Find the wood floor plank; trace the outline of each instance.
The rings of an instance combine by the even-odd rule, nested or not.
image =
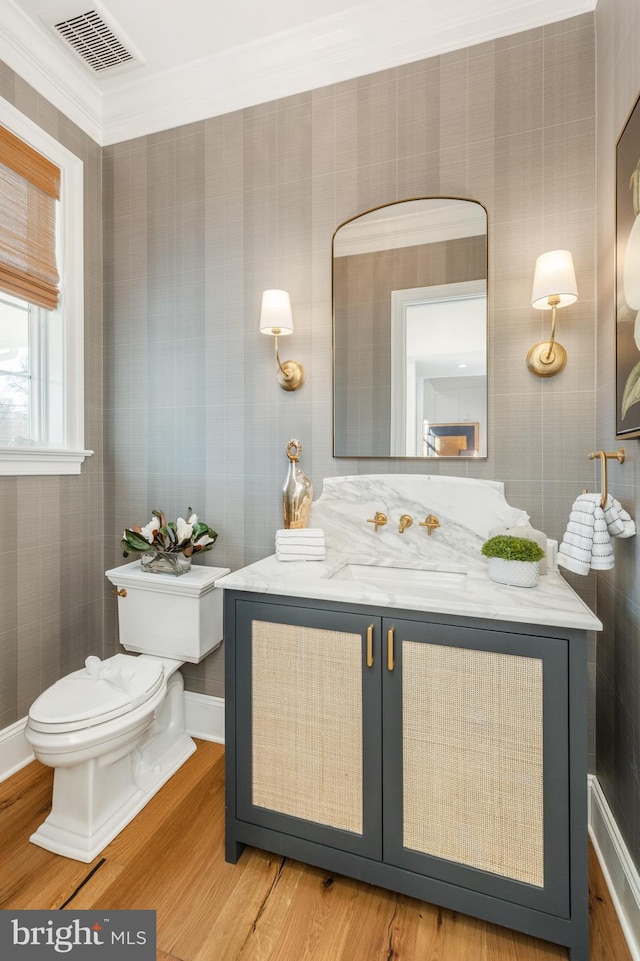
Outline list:
[[[198,751],[91,865],[52,855],[27,841],[49,810],[52,772],[35,762],[0,784],[0,907],[56,908],[60,907],[113,909],[146,908],[157,911],[157,961],[452,961],[566,961],[566,949],[422,902],[260,851],[247,848],[236,866],[224,862],[224,767],[222,746],[200,741]],[[596,857],[590,852],[591,961],[632,961]]]
[[[160,839],[169,837],[175,829],[175,808],[180,805],[205,781],[214,783],[222,791],[224,787],[224,746],[219,744],[196,739],[197,750],[180,770],[180,776],[172,778],[147,804],[143,810],[104,850],[101,856],[121,864],[126,864],[136,860],[148,847],[152,839],[154,844]]]
[[[288,861],[278,887],[260,919],[253,938],[248,942],[238,961],[274,961],[281,957],[293,957],[296,952],[315,961],[351,961],[358,958],[384,961],[391,957],[402,961],[414,956],[395,953],[397,945],[392,947],[393,927],[399,895],[367,884]]]
[[[124,872],[126,872],[126,867],[114,862],[105,861],[78,890],[70,903],[66,905],[68,910],[81,910],[107,907],[104,899],[105,893],[113,886],[119,883]],[[39,907],[36,903],[29,907]]]

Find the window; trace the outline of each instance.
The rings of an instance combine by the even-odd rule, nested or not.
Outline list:
[[[53,256],[41,249],[34,252],[37,278],[33,286],[16,275],[20,273],[8,254],[9,266],[2,263],[3,250],[8,246],[4,241],[11,233],[11,218],[5,213],[0,225],[0,283],[0,474],[60,474],[79,473],[83,459],[92,452],[84,450],[83,321],[83,168],[81,160],[44,132],[5,101],[0,98],[0,123],[9,133],[5,135],[5,147],[15,137],[41,156],[45,168],[58,169],[60,182],[59,199],[49,199],[52,223],[41,222],[35,232],[40,239],[50,232]],[[11,199],[17,193],[12,174],[5,166],[0,185]]]

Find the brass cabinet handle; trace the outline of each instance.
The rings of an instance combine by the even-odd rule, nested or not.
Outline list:
[[[394,629],[392,628],[388,630],[387,637],[387,667],[390,672],[394,670]]]
[[[373,636],[374,626],[372,623],[367,629],[367,636],[366,640],[367,646],[367,653],[366,657],[367,667],[370,668],[372,667],[374,662],[373,653]]]
[[[121,597],[126,597],[127,595],[127,590],[123,588],[119,589],[115,589],[111,592]]]

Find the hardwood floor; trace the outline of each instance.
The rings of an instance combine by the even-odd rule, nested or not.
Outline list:
[[[256,850],[247,849],[236,866],[224,862],[224,776],[223,747],[199,740],[197,752],[120,835],[89,865],[52,855],[27,840],[49,811],[52,771],[34,762],[0,785],[0,908],[126,909],[145,908],[157,911],[158,961],[546,961],[568,957],[563,948],[400,895]],[[590,852],[591,961],[631,961],[594,852]]]

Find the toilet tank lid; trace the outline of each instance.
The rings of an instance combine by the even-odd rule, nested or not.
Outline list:
[[[207,567],[202,565],[193,565],[188,572],[177,576],[169,574],[150,573],[141,569],[140,560],[132,562],[106,571],[107,578],[118,588],[122,587],[166,594],[169,593],[184,596],[198,597],[214,589],[217,581],[230,572],[228,568]]]
[[[29,712],[29,723],[36,729],[59,732],[82,729],[106,721],[127,713],[144,703],[160,688],[164,681],[164,669],[161,661],[120,654],[103,661],[96,657],[88,657],[84,668],[68,675],[57,681],[37,698]]]

